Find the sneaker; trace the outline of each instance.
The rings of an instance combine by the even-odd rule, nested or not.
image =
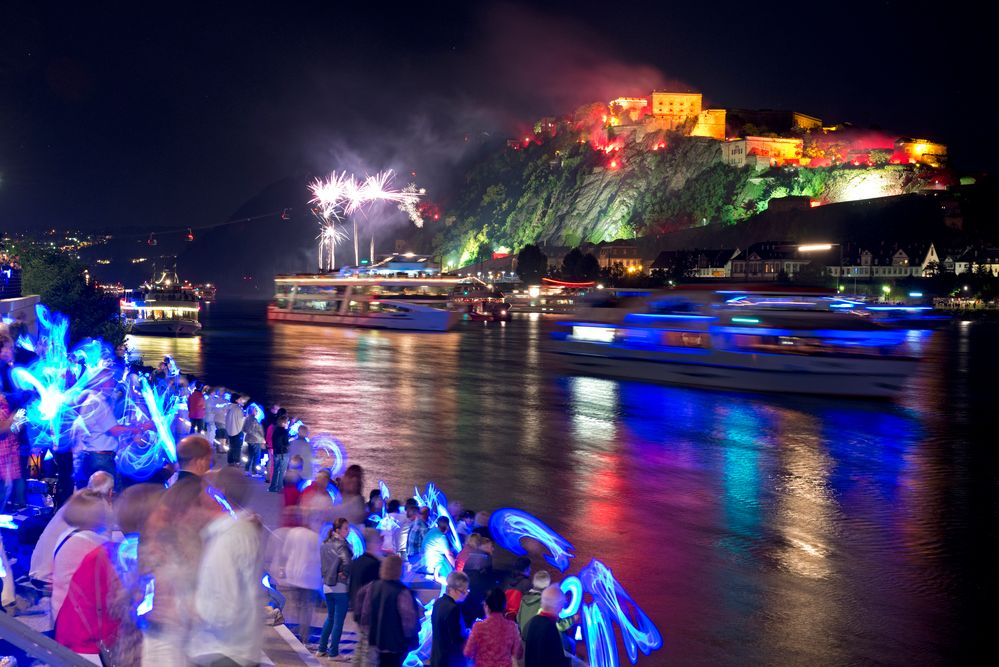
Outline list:
[[[316,657],[320,658],[324,658],[328,656],[328,653],[325,651],[320,651],[316,653]]]

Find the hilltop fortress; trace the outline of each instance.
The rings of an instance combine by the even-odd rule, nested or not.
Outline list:
[[[793,110],[703,108],[701,92],[652,91],[648,97],[620,97],[605,104],[587,105],[578,109],[570,119],[543,118],[534,125],[535,138],[527,137],[527,142],[566,130],[578,133],[580,143],[591,142],[595,147],[611,153],[630,142],[643,144],[652,151],[667,148],[669,133],[715,140],[721,144],[721,162],[736,167],[748,165],[761,169],[790,165],[806,167],[833,166],[840,164],[871,166],[886,164],[915,164],[935,168],[945,167],[947,159],[947,146],[927,139],[893,136],[883,132],[861,131],[848,125],[824,125],[821,118]],[[522,140],[510,140],[509,145],[517,150],[525,145]]]

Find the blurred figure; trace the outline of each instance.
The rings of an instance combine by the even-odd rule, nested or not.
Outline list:
[[[53,569],[53,587],[51,605],[56,641],[76,652],[97,657],[102,645],[110,647],[116,642],[119,621],[110,614],[110,601],[118,597],[121,584],[115,575],[107,548],[110,514],[108,505],[104,497],[89,491],[84,491],[73,496],[66,506],[65,519],[71,529],[55,547]]]
[[[289,462],[282,489],[282,493],[283,507],[286,509],[290,507],[298,508],[302,493],[301,488],[303,481],[301,472],[302,468],[302,462],[300,457],[291,457]]]
[[[423,557],[424,539],[429,529],[428,523],[429,515],[429,508],[425,507],[415,507],[413,510],[413,517],[410,524],[406,543],[407,559],[410,565],[415,567],[419,565]]]
[[[214,392],[218,389],[213,389],[207,386],[203,388],[204,404],[204,415],[205,427],[204,432],[207,438],[214,448],[219,452],[216,440],[217,435],[216,431],[215,416],[216,413]]]
[[[360,625],[360,608],[358,602],[358,593],[360,589],[379,578],[380,561],[379,557],[380,535],[374,530],[367,527],[364,531],[365,545],[365,553],[353,560],[350,569],[350,577],[348,589],[349,605],[354,611],[354,619],[357,624],[358,640],[352,658],[352,664],[356,667],[371,667],[377,665],[376,652],[369,650],[368,638],[365,628]]]
[[[541,612],[528,622],[523,634],[525,667],[570,667],[571,661],[564,651],[560,631],[557,626],[559,613],[565,607],[566,597],[558,585],[550,585],[541,594]]]
[[[529,558],[522,556],[517,558],[510,574],[504,584],[504,589],[507,601],[506,618],[513,620],[517,617],[523,595],[530,591],[532,586],[531,573],[531,562]]]
[[[47,587],[51,586],[53,578],[53,564],[55,548],[64,537],[73,530],[65,520],[66,504],[55,513],[38,538],[31,555],[29,575],[32,579]],[[96,471],[89,480],[86,490],[96,496],[104,498],[109,505],[114,489],[114,478],[108,473],[104,471]]]
[[[228,442],[228,435],[225,428],[225,421],[226,411],[231,402],[225,399],[226,391],[224,387],[216,387],[210,399],[212,417],[215,428],[214,437],[218,451],[222,451],[224,448],[219,446]]]
[[[424,560],[423,564],[427,572],[434,576],[442,583],[446,580],[447,575],[454,570],[454,556],[448,536],[450,532],[450,522],[447,517],[442,516],[437,519],[434,527],[426,533],[423,544]]]
[[[408,546],[409,534],[414,521],[417,517],[418,513],[418,506],[414,498],[408,498],[405,502],[403,512],[399,519],[398,548],[398,552],[405,562],[409,563],[408,552]]]
[[[204,544],[193,605],[196,616],[188,648],[188,654],[193,664],[206,666],[231,665],[257,665],[261,662],[264,595],[261,583],[263,572],[262,525],[256,516],[240,510],[231,514],[207,494],[201,494],[202,500],[212,518],[203,530]],[[233,508],[243,507],[249,489],[247,480],[237,469],[219,470],[215,483],[216,488]]]
[[[265,435],[265,441],[268,451],[269,460],[266,480],[269,484],[273,484],[274,461],[273,440],[273,434],[277,420],[280,416],[288,414],[286,410],[275,403],[265,417],[264,427]]]
[[[320,549],[323,591],[328,613],[321,632],[317,653],[317,657],[339,657],[339,645],[347,612],[349,599],[348,595],[351,564],[353,560],[353,552],[347,541],[351,527],[345,518],[338,518],[329,532]]]
[[[477,548],[469,554],[465,564],[464,570],[466,573],[479,572],[489,573],[493,570],[492,562],[492,558],[495,548],[495,544],[490,538],[480,537]]]
[[[347,468],[339,483],[342,500],[342,506],[338,508],[341,515],[346,517],[352,524],[359,525],[363,524],[367,518],[366,504],[362,494],[364,486],[364,472],[361,466],[354,464]]]
[[[474,521],[475,513],[470,510],[465,510],[457,515],[451,514],[458,517],[456,528],[460,539],[463,544],[466,542],[474,527]]]
[[[551,578],[549,573],[544,570],[540,570],[533,575],[531,588],[525,593],[522,596],[516,619],[522,634],[525,632],[528,622],[540,612],[542,592],[551,585]]]
[[[471,659],[474,667],[510,667],[514,659],[521,659],[524,655],[524,649],[517,624],[505,618],[506,597],[502,589],[494,588],[486,595],[485,602],[486,620],[474,625],[464,651],[465,657]]]
[[[309,526],[299,525],[291,528],[285,536],[281,556],[284,572],[284,582],[290,589],[288,596],[298,624],[298,636],[303,645],[308,645],[311,635],[313,614],[316,604],[316,598],[323,585],[320,556],[319,534]]]
[[[153,592],[152,607],[143,617],[142,664],[170,667],[189,665],[186,653],[193,624],[192,609],[197,581],[197,564],[201,562],[202,543],[201,530],[217,515],[207,507],[203,481],[195,476],[188,476],[175,482],[163,495],[141,530],[138,554],[140,572],[147,582],[154,582],[149,592]]]
[[[377,650],[379,667],[400,667],[407,654],[418,646],[419,623],[422,613],[421,606],[411,591],[400,580],[402,573],[402,559],[391,554],[383,560],[380,569],[380,579],[361,589],[358,594],[359,602],[362,606],[361,625],[366,628],[370,647]]]
[[[492,539],[492,536],[489,527],[490,513],[485,511],[480,511],[475,514],[473,525],[471,532],[477,533],[484,537]]]
[[[78,486],[82,487],[95,471],[104,470],[115,476],[116,472],[115,456],[119,445],[118,437],[127,434],[136,435],[145,430],[142,426],[131,426],[119,425],[114,416],[110,402],[111,395],[115,385],[114,376],[110,369],[102,369],[94,378],[80,405],[73,427],[75,443],[74,450],[77,469],[75,475]]]
[[[473,533],[468,536],[461,550],[455,558],[455,569],[458,571],[464,571],[466,563],[471,555],[478,552],[483,538],[478,534]]]
[[[303,424],[299,426],[296,438],[289,443],[289,455],[293,457],[298,455],[302,460],[302,475],[304,479],[310,480],[314,478],[312,446],[309,441],[309,428]]]
[[[435,602],[431,617],[432,631],[431,667],[465,667],[466,663],[464,650],[467,632],[459,605],[467,596],[469,588],[468,577],[461,572],[451,572],[447,577],[445,593]]]
[[[177,445],[177,456],[179,468],[176,478],[176,482],[188,477],[200,478],[208,473],[211,468],[213,455],[211,445],[207,439],[199,435],[189,435],[179,441]]]

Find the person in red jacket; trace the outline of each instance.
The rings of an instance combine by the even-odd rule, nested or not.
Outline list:
[[[203,433],[205,430],[205,401],[202,383],[195,382],[194,387],[188,399],[188,414],[191,424],[192,433]]]

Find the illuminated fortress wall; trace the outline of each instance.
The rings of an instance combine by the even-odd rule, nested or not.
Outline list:
[[[693,136],[708,137],[720,140],[726,139],[726,109],[707,109],[700,112],[691,134]]]
[[[662,129],[675,129],[680,127],[689,119],[695,118],[701,113],[702,95],[698,93],[688,93],[653,91],[652,96],[652,114]]]
[[[904,156],[906,160],[912,163],[924,164],[933,167],[943,166],[947,161],[947,149],[945,145],[922,139],[900,138],[895,143],[895,152]]]
[[[726,164],[737,167],[741,167],[749,164],[759,167],[778,166],[788,163],[796,163],[802,158],[803,144],[802,139],[798,138],[745,137],[745,138],[725,142],[721,144],[722,152],[722,161]]]

